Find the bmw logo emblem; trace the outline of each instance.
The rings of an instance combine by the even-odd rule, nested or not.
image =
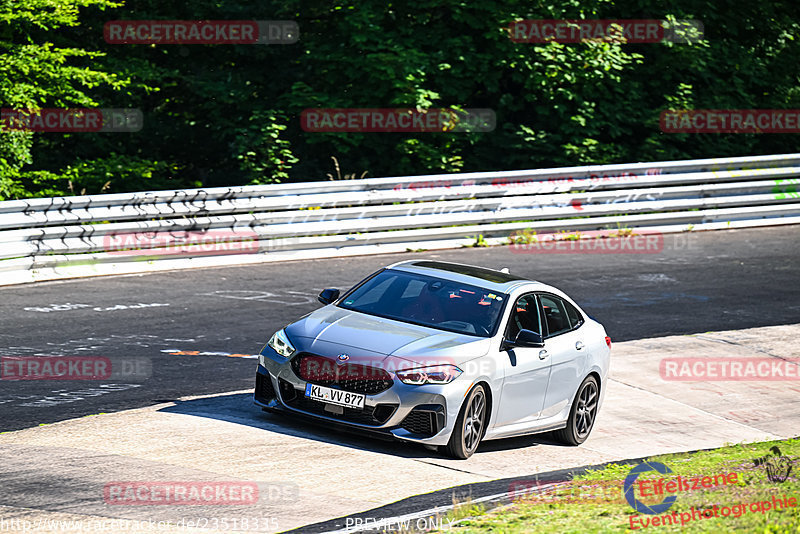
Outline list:
[[[349,355],[345,354],[339,354],[337,357],[337,363],[342,364],[350,359]]]

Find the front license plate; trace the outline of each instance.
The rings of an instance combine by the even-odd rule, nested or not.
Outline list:
[[[365,402],[365,395],[361,394],[347,392],[340,390],[312,384],[308,383],[305,390],[305,396],[311,399],[331,404],[352,408],[363,409]]]

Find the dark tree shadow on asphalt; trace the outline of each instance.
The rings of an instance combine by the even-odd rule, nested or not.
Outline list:
[[[266,430],[286,435],[368,451],[416,459],[449,459],[445,454],[430,450],[419,444],[393,440],[328,426],[323,422],[316,422],[289,414],[263,412],[258,406],[254,405],[252,393],[237,393],[184,401],[173,401],[174,405],[162,408],[158,411],[209,418]],[[481,444],[475,454],[477,457],[483,453],[545,445],[565,446],[554,441],[549,433],[487,441]]]

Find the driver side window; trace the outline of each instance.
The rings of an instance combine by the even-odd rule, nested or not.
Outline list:
[[[527,294],[518,299],[512,311],[509,321],[506,335],[507,339],[515,339],[519,331],[522,329],[530,330],[541,335],[542,333],[539,311],[535,294]]]

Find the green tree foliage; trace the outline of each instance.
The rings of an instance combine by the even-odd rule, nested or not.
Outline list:
[[[46,38],[60,28],[76,29],[79,25],[78,17],[80,8],[90,7],[102,10],[121,5],[108,0],[3,0],[0,4],[0,103],[3,107],[18,110],[35,110],[45,107],[93,107],[99,103],[92,98],[92,91],[102,86],[117,90],[125,85],[125,81],[103,70],[92,68],[91,64],[103,55],[79,47],[59,46]],[[33,133],[20,131],[0,131],[0,197],[25,194],[19,182],[21,167],[33,163],[31,154]]]
[[[0,133],[0,197],[81,192],[90,193],[327,179],[336,174],[331,157],[336,157],[343,175],[385,176],[787,152],[797,151],[797,134],[664,134],[659,129],[659,114],[666,109],[740,108],[800,109],[799,27],[791,0],[751,3],[740,0],[666,0],[506,1],[420,0],[401,2],[370,0],[201,0],[188,4],[143,0],[120,6],[105,0],[0,0],[0,96],[4,107],[67,106],[134,107],[143,110],[146,124],[140,133],[46,134]],[[492,133],[310,133],[300,129],[300,113],[309,107],[449,108],[494,108],[498,125]],[[110,45],[102,39],[106,20],[189,20],[297,20],[301,40],[292,45]],[[699,19],[705,26],[705,39],[696,43],[630,44],[615,42],[524,44],[509,39],[508,23],[521,19]]]

